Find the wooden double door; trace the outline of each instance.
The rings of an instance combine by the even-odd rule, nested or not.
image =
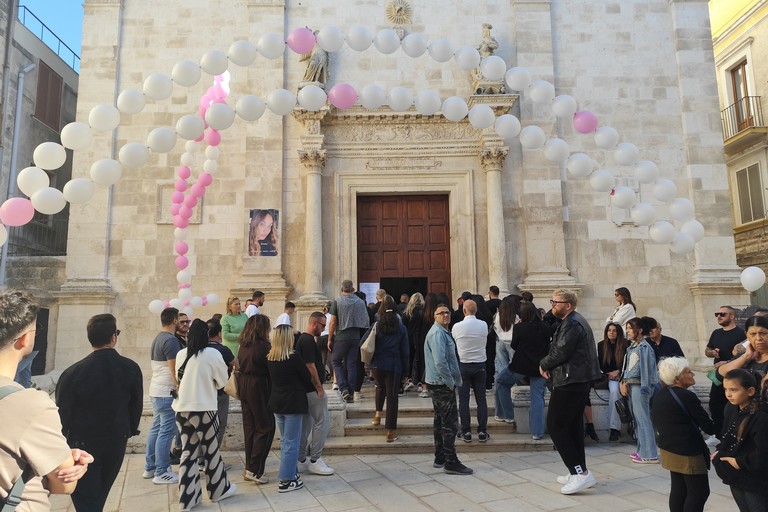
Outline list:
[[[450,243],[448,195],[404,195],[398,196],[357,196],[358,283],[389,283],[392,289],[382,286],[398,301],[400,293],[430,292],[451,294]]]

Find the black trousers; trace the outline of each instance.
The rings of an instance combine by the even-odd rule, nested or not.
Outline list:
[[[388,430],[397,430],[398,408],[398,393],[401,380],[400,374],[376,369],[374,375],[376,383],[375,398],[375,409],[381,413],[386,399],[386,409],[385,428]]]
[[[455,448],[455,442],[458,430],[458,411],[455,390],[443,385],[431,385],[427,385],[433,403],[434,411],[433,431],[435,447],[435,459],[447,463],[452,463],[458,461]]]
[[[88,465],[88,470],[78,482],[75,490],[72,495],[72,501],[77,512],[101,512],[104,508],[107,498],[121,467],[126,452],[127,438],[123,437],[110,437],[84,441],[71,441],[71,447],[83,449],[94,457],[94,462]]]
[[[724,408],[727,403],[723,386],[717,386],[713,384],[710,390],[710,398],[709,407],[715,428],[715,432],[717,436],[720,436],[723,428],[724,414]]]
[[[708,474],[696,475],[687,475],[671,471],[671,487],[669,499],[669,504],[670,512],[702,512],[710,493]]]
[[[587,471],[584,444],[584,427],[582,419],[583,411],[589,397],[590,383],[577,383],[554,388],[551,394],[547,417],[547,429],[554,444],[564,463],[572,475]]]

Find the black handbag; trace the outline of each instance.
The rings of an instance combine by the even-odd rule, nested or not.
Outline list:
[[[614,403],[617,412],[619,416],[622,423],[626,424],[631,423],[632,419],[630,410],[629,401],[628,397],[620,396]]]

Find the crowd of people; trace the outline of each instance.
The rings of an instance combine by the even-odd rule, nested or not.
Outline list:
[[[579,493],[597,484],[586,463],[585,436],[597,440],[589,397],[593,388],[608,389],[610,442],[621,440],[622,420],[614,404],[626,398],[631,415],[628,432],[638,444],[629,461],[639,464],[660,464],[671,473],[670,511],[701,511],[709,495],[708,471],[711,465],[730,490],[740,511],[765,511],[768,503],[768,311],[761,309],[738,328],[735,308],[723,305],[715,314],[719,326],[710,337],[705,354],[714,359],[708,414],[691,388],[696,380],[677,340],[664,335],[657,319],[640,315],[627,287],[615,289],[617,306],[602,328],[603,338],[596,344],[590,324],[577,310],[577,295],[567,290],[554,290],[547,310],[536,307],[529,292],[499,298],[499,289],[492,285],[487,296],[463,292],[455,310],[446,294],[401,294],[399,304],[382,289],[371,307],[346,279],[337,298],[309,315],[302,333],[293,324],[294,303],[288,303],[275,325],[258,309],[264,305],[265,293],[254,291],[243,313],[239,298],[230,296],[223,313],[208,320],[193,319],[169,306],[160,313],[161,329],[150,346],[151,377],[148,389],[154,417],[147,438],[144,477],[159,485],[178,485],[180,510],[190,510],[203,501],[203,485],[210,501],[221,501],[238,492],[220,452],[230,404],[225,384],[235,382],[242,409],[245,456],[244,481],[267,484],[266,463],[276,432],[280,430],[280,463],[276,477],[280,493],[303,488],[302,472],[327,477],[335,472],[321,459],[329,427],[327,380],[345,403],[355,403],[366,375],[375,381],[373,426],[384,426],[387,442],[397,441],[398,398],[411,390],[431,400],[434,413],[434,467],[455,475],[473,474],[457,457],[455,442],[489,442],[487,393],[495,395],[495,420],[517,432],[512,387],[527,385],[530,391],[529,423],[531,439],[538,440],[548,433],[569,473],[557,478],[563,494]],[[92,353],[63,372],[56,391],[56,406],[44,396],[14,383],[15,372],[33,348],[38,303],[26,292],[0,291],[0,393],[3,415],[17,442],[0,451],[0,500],[46,504],[48,493],[71,493],[77,511],[101,510],[122,463],[128,438],[137,435],[144,394],[140,366],[115,351],[121,331],[113,314],[95,315],[86,326]],[[475,429],[470,412],[470,395],[476,403]],[[371,357],[362,363],[361,345]]]

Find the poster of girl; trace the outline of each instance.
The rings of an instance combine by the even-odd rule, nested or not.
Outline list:
[[[278,239],[277,235],[278,225],[278,217],[279,213],[277,209],[252,209],[250,213],[249,242],[249,256],[276,256],[278,253]]]

